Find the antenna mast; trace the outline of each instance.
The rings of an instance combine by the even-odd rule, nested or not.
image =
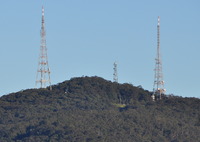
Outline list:
[[[114,69],[113,67],[114,71],[113,76],[113,81],[118,83],[118,77],[117,66],[117,62],[114,62],[113,66],[114,64]]]
[[[40,84],[40,88],[46,88],[47,82],[50,86],[50,90],[52,89],[51,86],[50,75],[50,71],[48,63],[47,49],[46,44],[46,33],[45,28],[44,11],[44,7],[42,7],[42,18],[41,33],[40,31],[41,35],[41,42],[40,49],[39,60],[37,73],[36,82],[36,87],[38,83]]]
[[[152,97],[153,101],[155,101],[155,97],[158,96],[159,96],[161,100],[161,95],[165,93],[166,89],[164,89],[164,83],[162,69],[162,62],[161,58],[160,45],[160,17],[158,17],[157,32],[157,53],[155,61],[156,61],[155,66],[154,72],[155,70],[154,82],[153,93]]]

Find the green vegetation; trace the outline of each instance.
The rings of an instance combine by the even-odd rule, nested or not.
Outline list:
[[[196,142],[200,141],[200,99],[194,98],[185,98],[173,96],[164,96],[162,100],[155,102],[151,102],[151,92],[142,89],[129,84],[123,84],[113,83],[98,77],[84,77],[80,78],[75,78],[53,86],[53,91],[49,91],[45,89],[30,89],[0,97],[0,142],[10,142],[14,141],[18,142],[22,141],[27,142],[65,142],[69,141],[74,142],[130,142]],[[122,104],[126,105],[119,105],[119,99]]]
[[[119,108],[125,108],[126,106],[126,104],[112,104],[115,106]]]

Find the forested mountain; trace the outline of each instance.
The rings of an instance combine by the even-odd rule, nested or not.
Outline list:
[[[26,142],[90,142],[200,142],[200,99],[194,98],[185,98],[173,96],[163,96],[163,99],[155,102],[152,102],[151,96],[152,92],[134,86],[130,84],[120,84],[111,82],[98,77],[82,77],[78,78],[72,78],[71,80],[63,82],[53,86],[52,92],[47,89],[29,89],[3,96],[0,99],[0,142],[10,142],[14,141],[19,142],[21,141]]]

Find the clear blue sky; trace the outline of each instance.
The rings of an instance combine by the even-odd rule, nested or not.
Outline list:
[[[56,0],[40,1],[14,0],[12,1],[1,1],[0,6],[0,64],[1,68],[0,73],[0,96],[9,93],[19,91],[22,89],[34,88],[35,84],[40,44],[41,10],[43,4],[45,8],[45,17],[47,36],[47,44],[52,84],[56,84],[74,77],[87,76],[99,76],[111,81],[113,77],[113,62],[117,60],[118,64],[119,83],[131,83],[136,86],[142,85],[144,89],[153,90],[154,71],[156,50],[156,35],[157,17],[161,16],[161,45],[165,85],[168,94],[172,93],[184,97],[196,97],[200,98],[200,30],[200,0],[137,0]]]

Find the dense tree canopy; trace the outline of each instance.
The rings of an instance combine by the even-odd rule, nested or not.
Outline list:
[[[174,96],[164,96],[162,100],[152,102],[151,97],[151,92],[145,90],[140,87],[136,87],[130,84],[123,84],[113,83],[98,77],[83,77],[79,78],[75,78],[53,86],[52,92],[47,89],[31,89],[18,92],[3,96],[0,99],[0,142],[21,141],[35,142],[44,141],[51,142],[55,141],[94,142],[102,141],[111,142],[127,142],[131,141],[140,142],[194,142],[200,141],[199,135],[200,133],[200,100],[196,98],[185,98]]]

